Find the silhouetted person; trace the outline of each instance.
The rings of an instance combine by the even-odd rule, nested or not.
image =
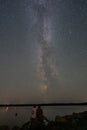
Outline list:
[[[37,121],[42,122],[43,122],[43,111],[41,107],[39,105],[36,112],[37,120]]]
[[[36,114],[37,108],[35,104],[32,109],[31,122],[34,123],[36,122]]]

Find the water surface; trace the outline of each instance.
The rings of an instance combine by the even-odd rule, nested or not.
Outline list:
[[[14,107],[8,107],[10,108],[6,107],[7,108],[3,107],[5,108],[0,108],[0,125],[6,125],[4,124],[11,126],[9,127],[14,127],[12,126],[17,125],[21,127],[23,124],[29,121],[31,117],[31,113],[32,107],[16,107],[18,108]],[[55,117],[58,115],[62,116],[65,115],[69,115],[75,112],[76,113],[80,112],[87,111],[87,106],[43,106],[42,108],[45,116],[50,120],[55,120]],[[15,114],[17,113],[18,115]]]

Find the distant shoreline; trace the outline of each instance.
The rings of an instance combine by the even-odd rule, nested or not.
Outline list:
[[[25,107],[26,105],[26,107],[35,105],[39,106],[37,105],[44,106],[86,106],[87,104],[87,102],[83,102],[81,103],[37,103],[33,104],[35,103],[29,104],[0,104],[0,107]]]

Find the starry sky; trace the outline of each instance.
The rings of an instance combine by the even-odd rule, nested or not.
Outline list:
[[[0,103],[36,103],[57,102],[87,102],[87,0],[0,0]]]

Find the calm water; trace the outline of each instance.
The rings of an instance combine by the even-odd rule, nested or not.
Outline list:
[[[5,124],[10,126],[11,127],[15,125],[21,126],[25,123],[29,121],[31,116],[31,111],[32,107],[19,107],[17,108],[14,107],[10,108],[0,108],[0,125],[4,125]],[[54,120],[56,115],[60,115],[60,116],[64,115],[68,115],[73,113],[74,112],[80,112],[87,111],[87,106],[45,106],[43,107],[42,107],[44,114],[49,120]],[[17,117],[16,115],[15,117],[15,113],[18,113]]]

